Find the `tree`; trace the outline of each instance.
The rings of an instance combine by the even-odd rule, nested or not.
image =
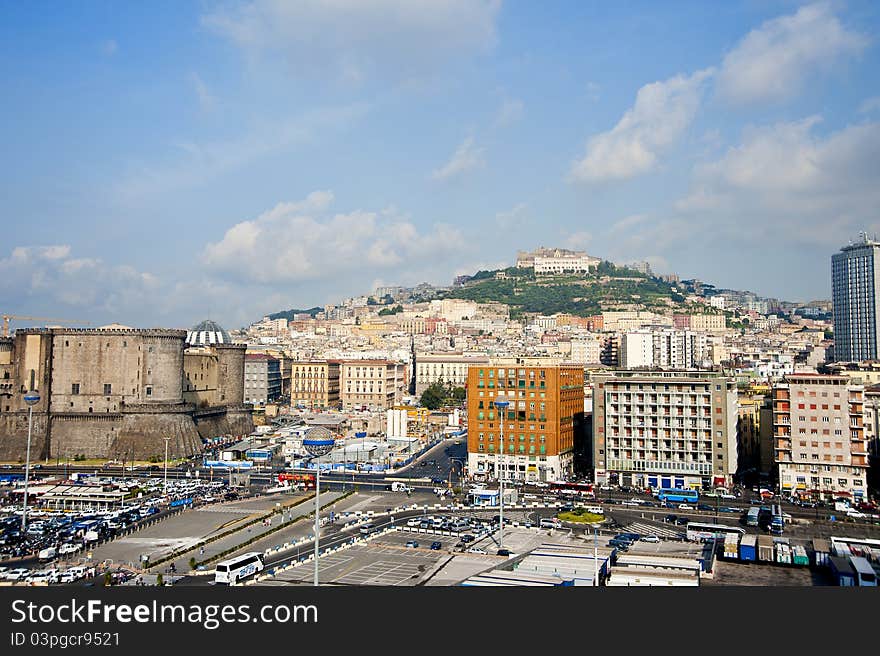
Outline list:
[[[451,397],[456,401],[464,401],[466,398],[466,391],[464,387],[454,387],[451,392]]]
[[[442,406],[446,398],[446,389],[440,381],[433,383],[422,393],[420,400],[421,405],[431,410],[436,410]]]

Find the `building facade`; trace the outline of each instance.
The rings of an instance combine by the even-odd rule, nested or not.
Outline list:
[[[868,453],[864,422],[864,387],[850,383],[847,377],[819,374],[792,374],[773,387],[773,427],[775,458],[779,487],[782,492],[794,495],[827,498],[845,496],[863,499],[867,496]]]
[[[486,365],[489,361],[488,357],[476,355],[466,356],[461,353],[453,354],[416,354],[415,362],[416,378],[415,394],[419,396],[431,385],[438,382],[455,387],[466,387],[469,367],[473,365]]]
[[[340,386],[341,364],[336,360],[324,360],[322,361],[295,361],[291,363],[291,405],[309,408],[340,408]]]
[[[280,361],[275,357],[262,353],[247,353],[245,357],[245,367],[244,392],[246,402],[256,405],[264,405],[278,399],[281,395],[281,372]]]
[[[348,410],[365,407],[369,409],[389,409],[400,403],[407,390],[406,364],[385,360],[350,360],[341,362],[340,396],[343,409]]]
[[[862,241],[845,247],[832,256],[832,298],[833,304],[835,361],[847,361],[878,360],[878,341],[880,337],[880,325],[877,320],[876,301],[880,284],[880,243],[869,239],[864,234]]]
[[[500,474],[505,480],[542,481],[564,480],[573,474],[575,438],[580,439],[584,417],[583,367],[578,366],[549,364],[536,359],[498,359],[483,365],[470,366],[468,373],[468,474],[478,479],[497,479]],[[510,404],[504,417],[493,405],[500,395],[506,397]]]
[[[669,487],[706,488],[730,485],[737,468],[737,390],[734,380],[709,372],[648,372],[617,371],[595,375],[592,380],[593,396],[593,456],[595,481],[646,488]]]

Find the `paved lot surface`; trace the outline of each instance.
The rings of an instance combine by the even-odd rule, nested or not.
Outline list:
[[[742,564],[728,561],[716,560],[714,579],[701,579],[701,585],[712,586],[726,585],[753,586],[821,586],[834,585],[830,576],[825,570],[818,570],[814,571],[809,568],[757,563]]]
[[[153,562],[174,550],[197,544],[205,539],[244,524],[276,507],[276,503],[288,503],[294,500],[307,498],[309,494],[300,492],[270,495],[239,501],[218,503],[185,511],[132,534],[102,545],[93,551],[93,561],[100,562],[109,559],[117,563],[138,565],[141,554],[148,554]],[[230,548],[231,543],[228,537],[206,546],[206,558],[213,550]],[[178,564],[178,571],[185,571],[189,567],[185,561]],[[262,528],[258,525],[250,529],[257,532]]]

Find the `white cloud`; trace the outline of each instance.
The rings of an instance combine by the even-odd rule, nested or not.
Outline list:
[[[762,240],[784,238],[788,244],[794,242],[835,247],[862,230],[875,230],[880,223],[875,210],[880,202],[880,123],[873,122],[851,125],[827,135],[817,134],[822,119],[813,116],[802,120],[745,130],[741,145],[729,148],[719,160],[697,167],[695,174],[695,187],[691,194],[677,203],[676,207],[694,222],[693,231],[708,230],[717,235],[757,244]]]
[[[570,249],[576,250],[587,249],[592,241],[592,234],[589,232],[583,231],[579,231],[570,234],[566,239],[566,246]]]
[[[770,101],[781,101],[795,96],[817,72],[829,71],[836,62],[845,57],[856,55],[863,51],[869,42],[866,36],[843,26],[829,3],[823,2],[800,7],[796,13],[769,20],[743,38],[732,51],[725,56],[717,79],[717,89],[720,97],[734,104],[742,105]]]
[[[369,111],[369,104],[355,103],[347,106],[322,108],[305,112],[298,116],[281,120],[270,120],[255,124],[249,131],[237,138],[217,141],[176,143],[176,153],[163,164],[154,163],[147,166],[133,166],[117,185],[116,192],[124,201],[133,202],[147,196],[161,194],[178,189],[199,185],[217,176],[240,168],[265,156],[311,141],[328,132],[345,128],[358,120]]]
[[[216,105],[216,98],[210,91],[207,85],[201,77],[197,73],[193,72],[190,77],[195,92],[202,110],[209,111],[213,109]]]
[[[155,276],[126,265],[110,265],[97,258],[71,258],[71,248],[68,244],[36,247],[15,247],[8,258],[0,258],[0,297],[11,299],[20,307],[51,316],[70,314],[70,320],[91,321],[94,312],[116,315],[138,310],[157,291],[159,284]]]
[[[880,96],[874,96],[863,101],[860,105],[858,109],[859,113],[872,113],[880,111]]]
[[[509,210],[496,213],[495,220],[498,225],[503,228],[510,228],[524,224],[527,220],[526,211],[528,206],[524,203],[519,203]]]
[[[524,103],[518,99],[505,99],[498,111],[496,116],[495,123],[495,127],[506,127],[521,120],[524,115]]]
[[[219,242],[207,244],[202,255],[203,264],[210,270],[219,272],[237,282],[273,285],[311,280],[337,280],[355,275],[362,279],[384,270],[421,269],[448,259],[449,255],[464,247],[464,241],[458,229],[445,224],[435,224],[429,233],[422,233],[406,216],[386,211],[381,213],[358,210],[347,213],[330,214],[328,210],[333,198],[331,192],[315,192],[302,202],[280,204],[255,219],[241,222],[230,228]]]
[[[649,171],[657,166],[659,157],[683,135],[693,120],[700,105],[705,81],[711,77],[713,71],[708,69],[697,72],[690,76],[679,75],[664,81],[645,85],[638,92],[634,106],[628,110],[612,130],[594,136],[588,141],[585,156],[573,164],[569,177],[570,181],[592,183],[600,183],[631,178]]]
[[[468,171],[484,167],[485,161],[483,156],[484,152],[484,148],[475,146],[473,137],[467,137],[457,148],[448,162],[442,167],[434,171],[431,176],[434,180],[446,180],[460,175]]]
[[[252,0],[230,7],[219,7],[202,17],[202,23],[240,48],[250,57],[275,57],[279,52],[288,59],[291,70],[297,74],[332,78],[357,84],[374,76],[386,76],[406,81],[431,72],[448,60],[491,49],[497,41],[497,21],[501,0],[331,0],[299,0],[295,2],[280,0]]]

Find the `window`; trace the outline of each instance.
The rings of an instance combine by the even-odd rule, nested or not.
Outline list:
[[[104,395],[110,395],[112,392],[112,388],[111,384],[105,384],[103,385]]]
[[[76,395],[80,394],[80,384],[78,383],[73,383],[71,387],[71,393],[72,395]]]
[[[152,388],[151,386],[147,386],[146,389],[146,396],[151,396],[152,394]]]

